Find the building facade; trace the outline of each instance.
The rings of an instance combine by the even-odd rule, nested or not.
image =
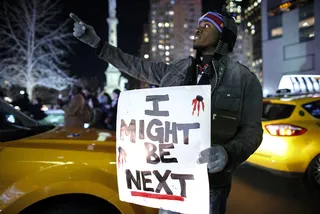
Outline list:
[[[320,0],[293,0],[289,1],[277,0],[263,0],[261,4],[262,30],[262,44],[263,66],[263,82],[264,94],[274,93],[278,89],[279,83],[283,75],[292,75],[301,74],[305,75],[316,74],[320,74],[320,24]]]
[[[198,18],[202,15],[202,4],[201,0],[151,0],[150,17],[150,39],[149,37],[151,50],[150,53],[149,58],[155,61],[160,61],[168,63],[194,54],[193,45],[194,34],[197,27]]]
[[[150,54],[151,50],[150,45],[150,29],[149,24],[144,24],[143,29],[143,35],[141,43],[140,52],[140,58],[144,60],[150,60]],[[148,83],[141,81],[140,82],[140,88],[148,88],[151,86]]]
[[[257,75],[260,81],[262,81],[262,78],[253,59],[254,59],[253,52],[254,52],[253,47],[254,41],[253,43],[254,26],[250,25],[250,27],[247,26],[248,22],[250,22],[248,19],[248,13],[244,13],[244,9],[246,9],[246,5],[248,8],[248,4],[246,1],[238,0],[226,0],[226,8],[229,13],[234,17],[236,22],[238,26],[238,35],[236,43],[233,52],[231,56],[234,61],[238,61],[246,66],[253,72]]]
[[[250,63],[251,65],[251,69],[257,76],[262,84],[263,80],[263,68],[262,51],[261,28],[261,0],[246,0],[243,4],[243,21],[242,21],[245,33],[250,37],[250,47],[251,51],[250,53],[248,52],[249,57],[251,61]]]

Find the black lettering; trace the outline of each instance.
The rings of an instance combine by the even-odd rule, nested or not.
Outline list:
[[[164,141],[164,128],[162,127],[155,128],[156,135],[153,135],[151,132],[152,129],[154,125],[161,126],[163,125],[161,121],[157,119],[154,119],[150,121],[147,127],[146,133],[149,139],[153,141],[158,141],[159,143],[163,143]]]
[[[183,197],[186,197],[186,180],[194,180],[194,176],[191,174],[176,174],[172,173],[171,176],[172,179],[178,179],[180,183],[181,191],[180,195]]]
[[[174,148],[174,144],[170,143],[172,144],[159,144],[159,149],[161,162],[164,163],[178,163],[177,158],[166,158],[164,157],[170,155],[170,152],[166,151],[163,150],[166,149],[172,149]]]
[[[165,140],[163,141],[168,142],[169,142],[169,136],[171,133],[172,137],[172,142],[174,143],[178,143],[177,136],[177,123],[175,122],[172,123],[172,129],[170,129],[170,122],[166,121],[165,124]]]
[[[145,114],[147,115],[154,116],[169,116],[169,111],[160,111],[159,108],[159,102],[162,101],[169,101],[169,96],[167,95],[149,95],[151,96],[146,96],[146,102],[148,102],[152,101],[153,103],[153,110],[145,110]]]
[[[154,144],[146,142],[145,145],[145,149],[147,153],[146,162],[152,164],[158,164],[160,162],[160,158],[159,157],[156,153],[157,148]],[[153,161],[152,159],[153,157]]]
[[[192,129],[196,129],[200,128],[200,123],[193,123],[189,124],[177,124],[178,131],[183,130],[183,134],[184,144],[189,144],[189,130]]]
[[[139,123],[139,139],[143,140],[144,138],[145,140],[144,129],[145,126],[144,125],[144,120],[140,120]]]
[[[132,185],[131,181],[133,182],[138,190],[141,190],[141,186],[140,171],[136,170],[136,179],[135,179],[130,170],[131,169],[127,169],[125,170],[126,174],[127,188],[130,189],[132,189]]]
[[[155,189],[151,188],[146,187],[147,182],[148,183],[152,183],[152,180],[147,178],[146,177],[151,175],[151,171],[141,171],[142,180],[143,186],[143,190],[146,191],[150,192],[154,192],[154,190]]]
[[[166,182],[166,181],[169,176],[171,172],[170,170],[166,170],[163,176],[162,177],[158,170],[154,170],[153,173],[156,177],[158,179],[159,183],[155,191],[156,193],[160,193],[162,188],[165,190],[166,194],[173,195],[173,193],[169,187],[168,186]]]
[[[135,143],[136,135],[136,120],[132,119],[130,122],[129,126],[127,126],[127,125],[123,119],[121,120],[120,131],[120,139],[123,140],[124,140],[124,135],[129,136],[130,134],[130,141],[133,143]]]

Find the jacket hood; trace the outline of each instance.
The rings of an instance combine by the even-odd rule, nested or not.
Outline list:
[[[224,56],[233,51],[234,46],[236,42],[237,36],[237,26],[233,17],[226,12],[222,12],[224,13],[221,13],[223,17],[224,23],[223,31],[222,31],[220,40],[219,40],[215,51],[217,55]]]

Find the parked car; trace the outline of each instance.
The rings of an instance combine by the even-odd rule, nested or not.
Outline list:
[[[263,168],[272,172],[295,177],[306,178],[309,183],[314,185],[320,189],[320,94],[315,93],[313,94],[286,94],[279,96],[271,97],[264,99],[263,106],[263,114],[262,123],[264,132],[263,135],[263,140],[260,146],[254,154],[249,157],[247,163]]]
[[[11,105],[0,100],[1,123],[0,130],[0,213],[9,214],[17,213],[28,214],[40,213],[45,214],[57,214],[86,213],[90,214],[107,213],[141,214],[148,213],[157,213],[157,210],[119,201],[117,182],[116,157],[115,150],[116,143],[115,133],[91,128],[85,129],[69,129],[41,124],[19,111],[14,109]]]

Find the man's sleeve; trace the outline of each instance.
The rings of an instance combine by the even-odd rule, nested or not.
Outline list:
[[[139,80],[147,82],[151,84],[158,85],[160,84],[161,80],[166,73],[168,69],[167,64],[162,62],[154,62],[143,60],[141,58],[125,53],[118,48],[113,46],[106,42],[102,41],[101,40],[96,50],[96,52],[100,58],[107,62],[111,64],[118,69]]]
[[[229,156],[229,162],[227,167],[233,170],[240,164],[248,159],[250,155],[254,153],[260,145],[262,141],[262,135],[263,133],[261,121],[262,115],[262,108],[263,102],[261,85],[254,73],[250,73],[249,79],[245,88],[242,112],[239,130],[238,132],[232,141],[224,146]]]

